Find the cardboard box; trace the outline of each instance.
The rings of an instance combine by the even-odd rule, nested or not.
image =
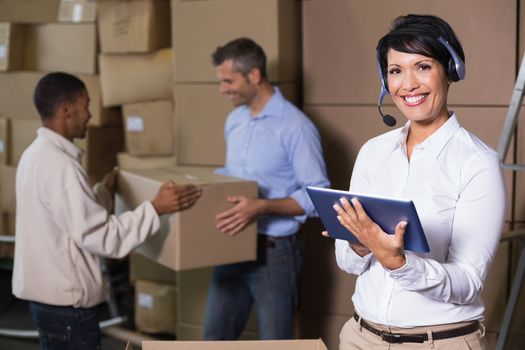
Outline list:
[[[202,340],[204,319],[207,303],[209,286],[211,281],[212,272],[212,268],[204,268],[178,272],[177,279],[178,292],[177,309],[177,327],[176,332],[178,340]],[[239,339],[259,339],[258,332],[258,326],[254,307],[252,309],[245,328]]]
[[[466,57],[467,76],[466,80],[452,85],[448,100],[449,104],[496,105],[508,105],[516,74],[516,55],[508,55],[516,52],[517,22],[517,2],[512,0],[488,2],[482,6],[475,0],[469,0],[456,3],[445,1],[431,3],[423,1],[401,0],[393,2],[385,2],[380,0],[360,1],[337,0],[335,1],[303,1],[302,31],[303,35],[303,57],[304,99],[306,104],[321,104],[325,105],[346,104],[376,104],[380,88],[380,83],[376,62],[376,46],[379,39],[386,34],[396,16],[409,13],[430,13],[444,18],[452,27],[461,41]],[[464,13],[469,13],[473,20],[464,21]],[[502,69],[487,71],[487,66],[496,66]],[[487,49],[491,54],[487,55]]]
[[[268,78],[273,82],[300,82],[300,56],[301,50],[300,15],[300,2],[293,0],[231,0],[227,1],[217,0],[203,0],[201,1],[172,1],[172,11],[173,37],[172,44],[175,54],[175,64],[174,75],[176,83],[215,82],[217,78],[214,67],[211,62],[211,56],[217,47],[223,45],[230,40],[240,37],[249,37],[256,41],[264,50],[267,56],[267,68]],[[245,14],[257,14],[256,16]]]
[[[0,21],[30,23],[57,22],[59,0],[44,0],[46,1],[38,0],[0,0]]]
[[[0,117],[0,165],[7,165],[9,160],[8,157],[9,151],[8,149],[10,142],[8,138],[9,134],[9,122],[8,118],[6,118]]]
[[[297,313],[296,332],[295,336],[299,338],[321,338],[329,349],[339,349],[339,335],[341,330],[344,325],[354,314],[344,315],[325,313],[313,313],[301,311]],[[348,294],[348,300],[350,301],[351,294]]]
[[[16,167],[12,166],[0,165],[0,208],[3,213],[14,214],[16,211],[16,192],[15,188],[16,180]]]
[[[126,151],[132,155],[174,155],[174,137],[173,108],[171,99],[158,101],[126,104],[122,106],[123,118],[123,123],[125,127]]]
[[[15,235],[16,227],[16,214],[12,213],[1,212],[0,215],[0,235],[13,236]],[[2,245],[1,243],[0,246]]]
[[[75,139],[75,144],[85,151],[81,161],[82,165],[88,176],[90,183],[94,184],[99,181],[109,172],[115,167],[117,163],[116,159],[118,152],[121,152],[123,148],[123,135],[122,126],[93,127],[89,127],[86,138],[84,139]]]
[[[176,160],[175,156],[155,157],[147,157],[133,156],[128,153],[121,152],[117,154],[117,161],[119,168],[124,170],[129,169],[136,169],[166,167],[176,166]]]
[[[25,33],[25,40],[24,61],[23,65],[25,70],[48,71],[62,71],[72,73],[96,74],[96,57],[97,51],[96,28],[95,24],[86,24],[50,23],[46,24],[27,26]]]
[[[176,272],[140,254],[132,253],[129,258],[129,273],[130,282],[133,284],[140,280],[155,282],[165,284],[176,285]]]
[[[160,99],[171,99],[172,93],[172,49],[163,49],[152,54],[118,55],[101,54],[99,57],[100,75],[102,88],[102,100],[104,106],[113,106],[127,103],[148,101]]]
[[[230,341],[146,341],[142,342],[142,349],[145,350],[266,350],[270,349],[277,350],[327,350],[326,346],[321,339],[302,339],[300,340],[278,340]]]
[[[83,81],[90,96],[90,104],[89,106],[91,114],[91,118],[89,121],[89,126],[100,126],[119,125],[122,123],[120,109],[115,107],[109,108],[102,105],[101,83],[99,75],[79,75],[78,77]]]
[[[33,141],[37,136],[37,129],[42,126],[39,119],[10,119],[10,143],[8,159],[9,157],[9,164],[13,165],[17,165],[24,151]]]
[[[99,17],[98,24],[101,47],[101,52],[106,53],[144,53],[153,51],[161,48],[170,47],[170,4],[168,0],[129,0],[127,1],[118,0],[114,1],[105,1],[99,2]]]
[[[137,280],[135,287],[135,326],[139,331],[149,333],[175,333],[176,313],[176,287],[170,284],[163,284],[149,281]]]
[[[234,108],[230,101],[219,93],[219,84],[176,84],[174,92],[175,107],[177,160],[179,164],[190,165],[208,165],[223,166],[225,159],[226,147],[224,137],[224,125],[228,115]],[[282,94],[293,102],[297,101],[297,84],[280,84]]]
[[[0,116],[12,118],[26,118],[40,119],[37,111],[33,103],[33,94],[38,81],[47,73],[39,72],[9,72],[0,75]],[[119,108],[104,108],[101,103],[100,80],[98,75],[77,75],[85,84],[90,96],[90,109],[92,116],[88,125],[96,126],[122,124],[121,115]]]
[[[161,217],[161,229],[135,251],[175,270],[183,270],[236,262],[256,260],[256,245],[257,235],[255,222],[249,225],[236,236],[225,235],[216,229],[216,215],[232,206],[225,198],[229,195],[236,195],[257,196],[257,186],[256,182],[214,174],[212,168],[182,167],[172,167],[174,168],[138,169],[120,172],[119,183],[120,196],[126,208],[134,208],[144,201],[153,199],[162,183],[171,180],[181,184],[192,183],[202,189],[202,195],[192,207],[185,210]]]
[[[15,214],[11,214],[5,213],[0,210],[0,235],[9,236],[15,236],[15,230],[16,218]],[[0,259],[14,259],[14,244],[10,243],[0,243]]]
[[[0,24],[0,71],[10,71],[22,69],[24,42],[25,26],[18,24],[4,22]]]
[[[77,23],[82,22],[95,22],[97,13],[97,4],[95,0],[61,0],[59,7],[58,22],[73,22]]]

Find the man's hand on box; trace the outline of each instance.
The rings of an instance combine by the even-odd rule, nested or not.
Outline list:
[[[249,224],[255,220],[260,215],[264,214],[264,202],[257,198],[242,196],[230,196],[226,199],[235,206],[221,213],[216,216],[217,222],[216,227],[222,232],[233,236],[240,232]]]
[[[160,215],[182,210],[191,207],[197,200],[201,196],[202,190],[191,184],[181,185],[171,181],[169,181],[161,185],[158,192],[155,197],[151,202],[158,214]]]

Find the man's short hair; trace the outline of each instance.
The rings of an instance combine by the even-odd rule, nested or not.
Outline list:
[[[58,107],[63,101],[74,102],[77,97],[86,89],[85,85],[80,79],[73,75],[61,72],[53,72],[55,73],[50,73],[41,78],[35,89],[33,97],[33,101],[41,119],[49,119],[54,116]]]
[[[258,68],[262,77],[266,79],[266,56],[262,48],[252,40],[248,38],[238,38],[227,43],[223,46],[219,46],[212,55],[213,64],[216,66],[220,65],[227,60],[232,60],[234,64],[234,69],[238,72],[244,75],[248,74],[252,68]]]

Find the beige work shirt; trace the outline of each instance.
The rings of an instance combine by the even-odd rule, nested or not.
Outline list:
[[[93,190],[79,161],[83,151],[60,135],[47,128],[43,127],[37,130],[38,136],[23,154],[18,166],[16,178],[16,195],[17,201],[15,257],[12,284],[13,294],[19,298],[53,305],[83,307],[91,307],[106,300],[106,290],[100,267],[100,257],[122,258],[158,230],[160,223],[158,215],[150,202],[144,202],[135,209],[117,216],[109,214],[107,209],[111,199],[104,186],[96,186]]]

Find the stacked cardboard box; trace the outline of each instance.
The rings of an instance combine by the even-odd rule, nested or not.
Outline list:
[[[0,184],[1,189],[0,215],[2,219],[0,234],[14,234],[15,200],[15,181],[16,167],[23,152],[36,136],[36,131],[40,126],[40,119],[33,103],[33,93],[37,83],[48,71],[63,71],[77,75],[86,85],[90,98],[91,116],[87,139],[78,141],[85,150],[83,162],[91,182],[96,182],[116,164],[116,154],[123,149],[121,118],[117,110],[103,107],[96,61],[98,44],[95,21],[96,3],[91,1],[75,0],[18,1],[2,0],[0,6]]]
[[[174,287],[177,312],[170,308],[154,308],[146,309],[144,305],[136,305],[136,324],[138,329],[148,332],[153,332],[152,320],[156,319],[161,325],[167,320],[175,320],[175,315],[185,320],[189,319],[202,321],[207,291],[207,284],[209,273],[205,275],[205,279],[193,277],[201,275],[202,268],[220,264],[251,260],[255,260],[256,250],[256,230],[254,224],[250,225],[240,234],[234,237],[221,234],[215,227],[215,218],[216,214],[232,206],[226,199],[228,192],[253,196],[257,193],[257,183],[213,174],[213,168],[205,167],[167,167],[163,168],[122,170],[119,180],[120,193],[118,197],[117,206],[119,212],[136,206],[145,200],[152,199],[161,183],[170,180],[183,184],[189,182],[203,189],[202,196],[193,207],[161,218],[161,229],[136,250],[140,254],[166,267],[151,262],[147,264],[134,255],[131,261],[131,281],[149,281],[150,295],[157,295],[151,291],[158,288],[165,291],[168,285]],[[177,328],[176,332],[178,339],[187,335],[187,330]],[[185,270],[175,275],[165,268],[177,271]],[[160,332],[169,330],[160,327],[154,331]],[[140,298],[136,294],[136,302],[141,302]],[[184,302],[180,295],[183,290]],[[171,324],[175,330],[175,321]],[[184,312],[178,310],[181,306]],[[198,284],[204,281],[205,285]]]
[[[104,106],[121,106],[125,135],[126,150],[131,157],[171,157],[175,156],[172,92],[172,51],[170,47],[170,3],[166,0],[145,0],[123,1],[114,0],[98,3],[99,18],[98,24],[101,52],[99,59],[102,81],[102,98]]]

